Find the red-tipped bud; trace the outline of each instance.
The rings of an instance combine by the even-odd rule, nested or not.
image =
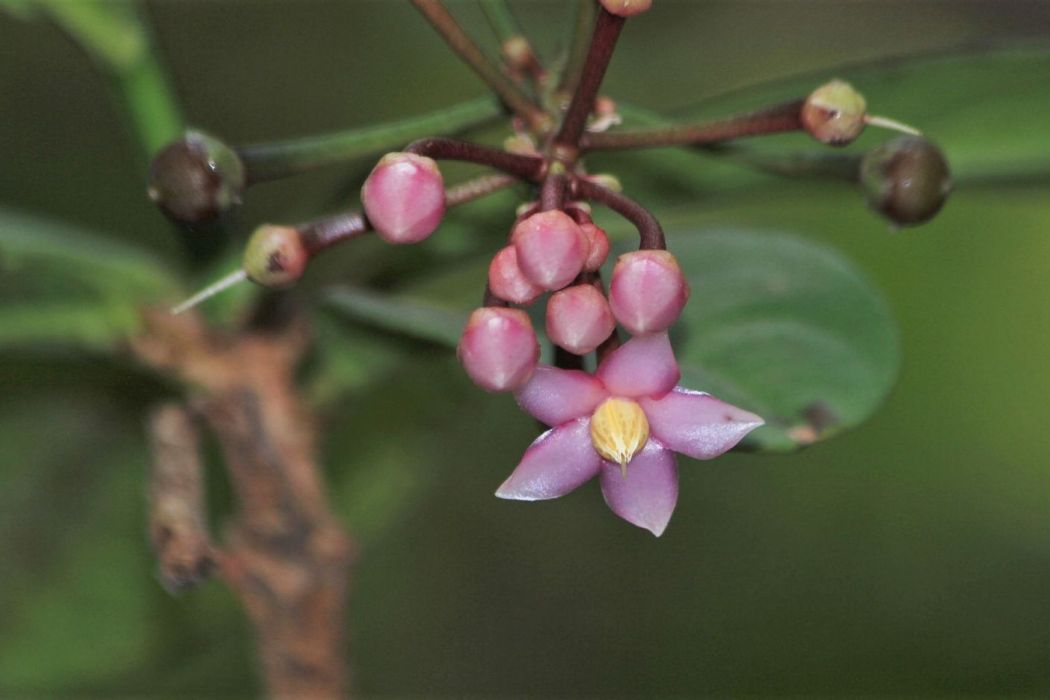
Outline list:
[[[612,311],[618,321],[633,334],[651,333],[665,330],[676,322],[689,296],[689,287],[674,256],[664,250],[642,250],[623,255],[617,261],[610,284],[609,298]]]
[[[494,257],[490,265],[488,273],[488,282],[490,291],[502,300],[517,304],[527,304],[533,301],[544,291],[524,275],[518,264],[516,247],[509,245],[499,251]]]
[[[848,83],[840,80],[832,80],[813,91],[806,99],[801,112],[801,118],[804,128],[817,140],[828,145],[843,146],[855,140],[864,129],[866,122],[866,102],[863,96]]]
[[[435,161],[427,157],[411,153],[389,153],[380,160],[362,186],[362,202],[366,215],[380,237],[390,243],[403,244],[416,243],[425,239],[438,228],[445,212],[445,196],[443,178]]]
[[[203,132],[190,130],[181,138],[165,146],[153,159],[149,169],[147,192],[151,200],[173,221],[188,225],[203,224],[215,219],[239,203],[245,184],[244,167],[237,153],[223,142]]]
[[[605,10],[612,14],[625,17],[629,17],[649,10],[652,4],[652,0],[600,0],[600,3]]]
[[[569,287],[553,294],[548,301],[546,313],[546,333],[553,343],[576,355],[584,355],[594,350],[611,335],[615,327],[615,320],[605,297],[597,288],[589,284],[582,284]]]
[[[256,229],[249,240],[243,259],[243,268],[251,280],[263,286],[273,288],[285,287],[294,283],[301,277],[306,267],[309,256],[302,243],[301,236],[296,229],[288,226],[264,225]]]
[[[554,210],[535,214],[520,222],[513,231],[512,240],[517,252],[518,264],[525,275],[535,284],[546,290],[558,290],[571,283],[580,272],[588,255],[586,236],[577,224],[565,212]]]
[[[457,354],[468,374],[479,387],[492,392],[513,391],[524,385],[532,375],[539,358],[539,345],[529,317],[521,310],[496,307],[483,307],[475,310],[469,318],[459,344]]]
[[[608,256],[610,248],[609,240],[604,230],[593,224],[584,224],[580,226],[587,239],[589,247],[589,253],[584,263],[583,270],[589,272],[597,271],[605,262]]]

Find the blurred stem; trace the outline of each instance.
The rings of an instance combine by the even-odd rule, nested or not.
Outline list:
[[[571,42],[567,61],[563,69],[557,92],[566,96],[570,95],[575,91],[581,77],[589,46],[589,41],[595,25],[595,14],[596,2],[592,0],[576,0],[576,12],[573,37]]]
[[[389,123],[279,142],[247,145],[236,149],[245,167],[248,184],[268,181],[339,163],[362,156],[399,148],[408,142],[434,133],[449,134],[483,124],[502,113],[502,106],[494,98],[484,97],[428,114],[412,117]]]
[[[131,122],[142,150],[148,156],[179,135],[184,130],[184,120],[165,72],[158,60],[150,34],[132,0],[47,0],[40,5],[47,15],[79,44],[107,74],[115,85],[123,107]]]
[[[549,127],[550,119],[513,81],[502,73],[481,51],[475,42],[465,33],[440,0],[412,0],[413,4],[443,38],[450,47],[502,100],[507,106],[537,131],[544,131]]]
[[[188,409],[176,401],[158,406],[150,415],[148,426],[153,463],[150,475],[149,498],[149,525],[150,539],[157,559],[161,583],[171,593],[180,593],[195,587],[210,577],[216,568],[217,554],[208,531],[204,492],[204,470],[201,457],[199,432]]]
[[[580,146],[582,150],[609,150],[684,145],[700,145],[713,144],[749,136],[765,135],[802,129],[801,110],[805,100],[795,100],[752,112],[718,120],[686,124],[667,124],[646,129],[584,134]]]
[[[695,144],[687,151],[727,160],[754,170],[786,177],[817,177],[854,182],[858,179],[860,162],[864,154],[845,153],[817,150],[783,153],[761,152],[740,144],[719,143],[711,144]],[[617,107],[625,118],[639,123],[658,127],[669,124],[668,120],[648,110],[621,103]]]
[[[154,370],[192,387],[196,405],[217,438],[238,504],[219,563],[223,578],[238,596],[254,627],[268,696],[282,698],[344,698],[348,683],[345,647],[347,576],[352,554],[352,543],[329,509],[317,460],[313,419],[295,385],[296,368],[309,343],[306,329],[297,317],[269,320],[230,336],[205,325],[197,314],[189,313],[177,317],[161,310],[145,313],[146,332],[130,341],[133,353]]]
[[[516,37],[524,36],[522,32],[506,1],[507,0],[479,0],[480,5],[487,19],[497,36],[501,44]]]

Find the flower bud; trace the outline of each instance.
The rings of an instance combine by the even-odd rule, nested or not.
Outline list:
[[[411,153],[396,152],[385,155],[374,168],[362,187],[362,203],[367,217],[380,237],[390,243],[403,244],[416,243],[425,239],[438,228],[445,212],[445,196],[443,178],[435,161],[427,157]]]
[[[871,149],[861,161],[861,181],[870,206],[898,225],[915,225],[929,220],[941,209],[953,187],[948,165],[941,151],[934,144],[921,137],[903,136]]]
[[[289,286],[301,277],[306,267],[309,256],[303,245],[299,232],[293,227],[266,224],[259,227],[253,232],[244,253],[243,268],[251,280],[265,287],[274,288]]]
[[[513,231],[512,240],[517,252],[517,261],[522,271],[533,283],[546,290],[557,290],[571,283],[580,272],[588,255],[586,236],[575,222],[563,211],[553,210],[535,214],[520,222]]]
[[[469,318],[459,344],[457,354],[468,374],[479,387],[492,392],[513,391],[524,385],[532,375],[539,358],[539,345],[527,313],[521,310],[498,307],[484,307],[475,310]]]
[[[587,272],[593,272],[599,270],[606,260],[610,249],[610,244],[607,235],[603,229],[591,223],[581,225],[581,229],[588,240],[589,253],[584,263],[583,270]]]
[[[553,343],[576,355],[584,355],[594,350],[611,335],[615,327],[615,320],[605,297],[595,286],[588,284],[579,284],[564,289],[552,295],[548,301],[546,316],[546,329],[547,335]]]
[[[219,140],[202,132],[190,130],[182,138],[167,145],[156,154],[150,165],[147,190],[148,195],[167,217],[180,224],[191,225],[203,224],[215,219],[239,203],[245,184],[244,166],[234,150]]]
[[[652,0],[600,0],[600,3],[605,10],[612,14],[624,17],[629,17],[649,10],[652,4]]]
[[[665,330],[676,322],[689,296],[689,287],[674,256],[665,250],[642,250],[623,255],[618,259],[613,271],[609,293],[610,306],[616,319],[632,334],[652,333]]]
[[[863,96],[848,83],[840,80],[833,80],[813,91],[807,98],[801,110],[801,119],[804,127],[814,138],[823,143],[835,146],[845,145],[856,139],[864,129],[866,122],[866,102]]]
[[[499,251],[494,257],[490,265],[488,273],[488,282],[490,291],[502,300],[517,304],[529,304],[542,294],[543,290],[526,277],[518,265],[516,248],[512,245],[508,245]]]

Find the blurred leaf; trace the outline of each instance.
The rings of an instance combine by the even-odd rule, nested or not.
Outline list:
[[[137,309],[142,305],[173,293],[177,286],[160,262],[137,250],[96,234],[50,220],[0,209],[0,265],[5,269],[3,302],[0,306],[0,347],[12,346],[70,344],[97,350],[111,349],[117,340],[131,332],[138,322]]]
[[[676,345],[685,385],[706,391],[762,415],[768,424],[751,435],[745,446],[764,450],[785,451],[825,438],[862,422],[877,408],[892,387],[899,364],[899,352],[894,322],[883,300],[844,259],[826,248],[791,236],[737,230],[689,235],[683,231],[673,232],[674,250],[687,274],[694,295],[676,329]]]
[[[53,344],[75,345],[82,348],[99,351],[110,350],[137,327],[139,316],[129,309],[127,313],[93,304],[64,303],[54,304],[25,303],[27,304],[0,306],[0,348]]]
[[[326,301],[336,309],[359,321],[364,321],[385,330],[453,347],[457,344],[467,317],[467,312],[437,305],[411,298],[402,298],[346,286],[331,289],[326,295]]]
[[[87,231],[74,226],[42,217],[0,208],[0,260],[5,265],[30,265],[43,266],[66,275],[83,275],[85,279],[92,280],[102,289],[134,289],[141,292],[171,291],[176,285],[161,262],[133,247],[121,244],[101,234]]]

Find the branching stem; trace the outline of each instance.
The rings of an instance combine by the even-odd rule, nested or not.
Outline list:
[[[554,141],[555,147],[576,150],[591,110],[626,18],[611,14],[602,7],[598,15],[590,45],[579,82]]]
[[[533,128],[540,131],[545,130],[549,125],[549,117],[511,80],[506,76],[485,56],[477,45],[463,30],[440,0],[412,0],[413,4],[445,40],[449,46],[500,98],[511,110],[524,119]]]

